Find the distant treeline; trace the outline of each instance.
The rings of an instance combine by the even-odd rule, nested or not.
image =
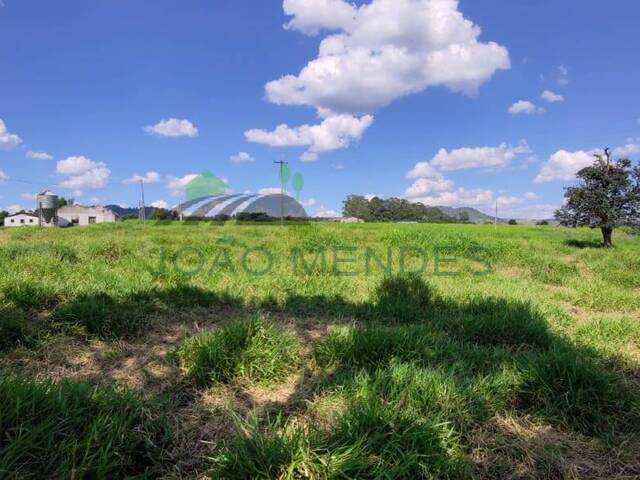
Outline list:
[[[417,222],[440,223],[469,223],[469,218],[468,214],[464,213],[457,217],[449,216],[442,212],[439,208],[426,206],[420,203],[413,203],[406,200],[397,198],[383,199],[376,197],[369,199],[363,196],[355,195],[350,195],[343,203],[343,215],[346,217],[355,217],[368,222],[400,222],[404,221]]]

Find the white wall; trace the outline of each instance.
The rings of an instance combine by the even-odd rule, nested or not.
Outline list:
[[[6,217],[4,220],[4,226],[9,227],[15,227],[34,226],[34,227],[39,225],[37,218],[28,215],[20,214],[14,216]]]

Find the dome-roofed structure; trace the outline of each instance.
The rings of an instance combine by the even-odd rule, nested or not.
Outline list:
[[[185,217],[212,218],[223,216],[233,217],[242,214],[264,214],[270,217],[280,218],[282,207],[284,217],[297,218],[307,218],[307,213],[301,204],[291,196],[276,194],[228,194],[226,195],[213,195],[190,200],[176,207],[177,211]]]

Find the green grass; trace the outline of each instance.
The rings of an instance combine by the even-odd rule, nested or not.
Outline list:
[[[252,382],[267,384],[282,381],[296,370],[300,363],[299,346],[294,336],[281,328],[257,318],[234,322],[215,331],[200,334],[186,339],[174,354],[182,370],[200,385],[205,386],[218,382],[227,382],[237,379],[245,379]]]
[[[160,461],[162,448],[167,436],[162,424],[136,396],[103,388],[96,388],[88,384],[67,382],[56,384],[47,382],[39,383],[28,379],[6,374],[0,377],[0,474],[2,478],[28,479],[53,478],[124,478],[152,476]]]
[[[90,228],[0,230],[0,361],[8,368],[0,380],[0,475],[18,478],[116,478],[139,475],[191,478],[209,474],[213,478],[440,478],[569,477],[591,461],[588,444],[616,462],[611,476],[640,472],[637,452],[640,436],[640,239],[617,231],[614,249],[599,248],[599,231],[553,227],[461,225],[321,224],[276,226],[216,222],[156,225],[127,222]],[[165,442],[165,427],[156,421],[157,395],[173,427],[173,442]],[[31,381],[66,372],[80,379],[58,383]],[[126,377],[141,371],[154,387],[150,391]],[[496,430],[503,419],[512,419],[523,432]],[[477,460],[477,449],[494,454]],[[120,383],[117,392],[103,386]],[[82,364],[96,362],[84,373]],[[255,274],[271,264],[270,272]]]

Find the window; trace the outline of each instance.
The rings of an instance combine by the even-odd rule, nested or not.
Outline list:
[[[72,216],[71,218],[71,222],[74,226],[75,225],[79,224],[79,216]]]
[[[29,223],[34,223],[34,221],[35,220],[31,219],[30,218]]]
[[[88,224],[96,224],[96,217],[92,216],[89,216],[88,219]]]
[[[11,219],[10,222],[11,223],[15,223],[15,219]]]
[[[25,220],[24,219],[20,219],[20,223],[23,224],[25,223]]]

